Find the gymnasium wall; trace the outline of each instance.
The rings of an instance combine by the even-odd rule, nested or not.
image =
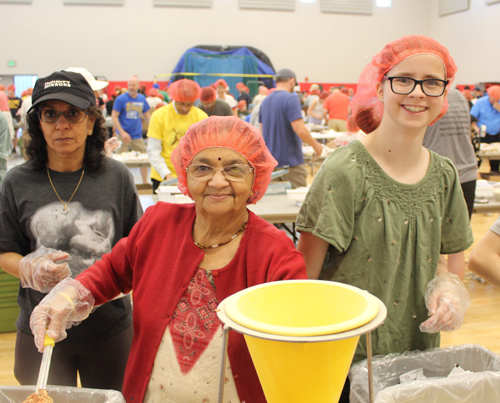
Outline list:
[[[301,3],[297,0],[295,12],[240,10],[237,0],[213,0],[213,8],[205,9],[153,7],[151,0],[126,0],[124,6],[64,6],[62,0],[34,0],[32,5],[0,4],[0,35],[3,39],[0,49],[0,75],[33,74],[46,75],[55,70],[72,67],[85,67],[94,74],[115,81],[127,80],[130,75],[137,74],[141,80],[152,81],[155,74],[170,73],[185,49],[199,44],[246,45],[257,47],[268,55],[276,68],[287,67],[294,69],[300,81],[319,82],[334,82],[355,83],[362,69],[373,55],[387,42],[408,34],[432,35],[449,47],[460,63],[460,81],[468,83],[492,78],[493,66],[477,66],[491,56],[491,47],[495,45],[493,23],[485,25],[480,21],[484,13],[492,22],[500,16],[500,5],[490,7],[486,12],[481,0],[471,0],[471,11],[443,18],[434,17],[437,12],[436,0],[392,0],[392,8],[375,8],[372,16],[321,13],[319,0],[314,3]],[[489,42],[490,46],[476,46],[480,39]],[[16,60],[16,67],[7,67],[7,60]],[[470,27],[463,22],[472,20]]]

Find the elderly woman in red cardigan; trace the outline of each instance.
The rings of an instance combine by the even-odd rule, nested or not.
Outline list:
[[[123,392],[127,402],[217,402],[220,353],[222,346],[222,326],[214,312],[219,302],[242,289],[262,283],[287,279],[304,279],[306,275],[303,258],[286,235],[248,210],[245,205],[257,202],[264,194],[276,162],[266,147],[261,134],[252,126],[235,117],[212,117],[191,126],[172,156],[179,178],[179,189],[194,200],[194,204],[172,204],[160,202],[149,208],[132,230],[129,237],[122,240],[101,260],[74,279],[63,280],[36,308],[31,318],[31,325],[38,349],[42,351],[45,332],[57,340],[63,340],[66,327],[87,317],[92,308],[133,290],[134,308],[134,338],[125,376]],[[242,402],[262,403],[266,401],[243,337],[230,331],[228,350],[229,364],[225,370],[224,402]]]

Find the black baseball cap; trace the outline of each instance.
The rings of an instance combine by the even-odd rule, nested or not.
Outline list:
[[[37,80],[32,94],[32,105],[28,112],[42,102],[50,100],[58,100],[66,102],[80,109],[86,109],[92,105],[96,105],[96,98],[91,87],[82,74],[73,72],[65,71],[55,72],[48,76]]]

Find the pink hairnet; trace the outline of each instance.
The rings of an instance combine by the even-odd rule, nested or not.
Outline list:
[[[147,94],[148,94],[149,97],[160,97],[159,93],[156,88],[153,88],[149,89]]]
[[[208,87],[203,87],[202,90],[200,97],[200,100],[203,102],[211,102],[217,99],[217,94],[215,90],[211,87],[210,86]]]
[[[383,48],[383,50],[373,57],[371,62],[365,67],[361,74],[358,82],[356,94],[351,101],[350,106],[356,121],[356,122],[364,133],[372,133],[379,125],[383,115],[384,107],[383,103],[378,99],[376,89],[378,83],[381,83],[386,73],[399,63],[409,57],[420,54],[431,54],[440,58],[446,70],[446,77],[450,82],[449,86],[453,80],[457,70],[456,64],[446,48],[430,37],[419,35],[410,35],[389,43]],[[431,124],[431,125],[445,114],[448,108],[448,103],[446,97],[442,108],[437,118]]]
[[[220,80],[217,80],[215,84],[216,84],[216,87],[222,86],[223,87],[226,89],[228,86],[225,80],[221,79],[218,79]]]
[[[197,82],[187,79],[181,79],[171,84],[169,88],[169,94],[171,99],[175,101],[182,102],[194,102],[200,97],[201,93],[201,88]]]
[[[237,90],[238,89],[246,87],[245,86],[245,84],[241,82],[238,82],[236,85]]]
[[[229,117],[213,116],[192,125],[180,140],[178,145],[172,153],[171,158],[177,172],[179,185],[178,186],[182,193],[189,196],[186,167],[190,164],[197,153],[207,148],[218,147],[228,148],[242,154],[254,168],[254,179],[252,189],[253,194],[249,198],[248,203],[255,203],[263,197],[271,179],[271,173],[278,164],[267,148],[260,132],[253,126],[235,116]]]
[[[491,97],[498,100],[499,98],[500,100],[500,86],[496,85],[492,85],[494,86],[490,86],[487,90],[487,94]]]
[[[263,86],[259,86],[258,91],[259,94],[264,95],[268,95],[269,91],[269,89],[267,87]]]
[[[322,91],[319,96],[320,99],[324,99],[329,98],[327,97],[331,94],[327,91]]]

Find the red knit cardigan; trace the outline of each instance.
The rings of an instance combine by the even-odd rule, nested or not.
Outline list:
[[[101,260],[80,274],[77,279],[90,290],[96,300],[96,305],[100,305],[122,293],[133,291],[133,316],[134,336],[125,374],[123,393],[127,402],[132,403],[142,402],[149,380],[159,345],[178,303],[204,256],[204,252],[194,245],[192,231],[196,213],[194,205],[178,205],[160,202],[150,207],[132,230],[128,238],[123,239]],[[293,243],[284,233],[249,211],[249,220],[236,255],[226,267],[213,272],[218,302],[245,288],[267,282],[289,279],[306,279],[305,265],[301,253],[295,250]],[[266,403],[265,398],[243,336],[233,331],[229,331],[228,354],[239,397],[242,403]]]

